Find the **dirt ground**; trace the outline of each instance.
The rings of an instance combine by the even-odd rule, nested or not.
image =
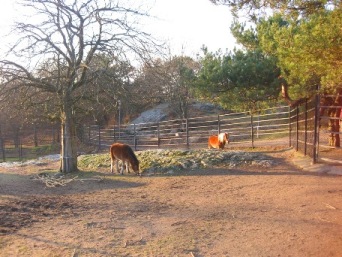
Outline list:
[[[31,166],[7,168],[0,168],[0,256],[160,256],[273,256],[320,256],[325,257],[342,256],[342,176],[335,176],[303,172],[291,165],[292,152],[277,152],[268,154],[276,163],[270,168],[237,167],[233,169],[222,169],[191,170],[177,174],[158,176],[143,176],[110,174],[107,168],[100,168],[95,171],[80,172],[77,178],[64,186],[49,188],[39,180],[33,179],[37,173],[57,170],[58,162],[52,162],[42,166]]]

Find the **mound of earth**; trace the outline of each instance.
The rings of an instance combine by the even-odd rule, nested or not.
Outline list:
[[[156,150],[150,150],[135,152],[140,162],[140,169],[143,173],[148,175],[155,174],[173,174],[171,173],[192,169],[217,168],[232,168],[240,166],[250,166],[267,168],[273,166],[275,161],[265,154],[253,152],[235,151],[203,150],[205,149],[195,150],[169,150],[160,149]],[[110,167],[110,159],[109,154],[101,154],[99,155],[85,155],[80,157],[79,164],[80,168],[94,169],[101,167]]]
[[[167,120],[171,118],[175,118],[175,114],[173,109],[172,108],[168,103],[164,103],[158,105],[151,109],[147,110],[143,112],[135,119],[130,122],[132,124],[147,123],[152,122],[159,122]],[[189,110],[188,111],[191,115],[191,117],[199,116],[203,115],[214,114],[222,113],[223,109],[220,107],[216,105],[209,103],[194,103],[188,106]]]

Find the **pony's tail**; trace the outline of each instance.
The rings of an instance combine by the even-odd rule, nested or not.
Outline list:
[[[114,155],[114,154],[112,150],[113,149],[113,145],[111,145],[110,148],[110,156],[113,161]]]

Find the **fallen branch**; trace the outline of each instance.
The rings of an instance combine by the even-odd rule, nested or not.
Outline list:
[[[91,178],[77,179],[77,180],[82,182],[85,181],[103,181],[104,179],[104,178],[100,176],[95,176],[97,177]]]
[[[48,174],[38,174],[37,176],[32,179],[37,180],[44,182],[47,187],[49,187],[64,186],[77,178],[79,176],[76,176],[72,178],[66,178],[63,176],[56,177],[47,175]]]
[[[80,182],[89,181],[103,181],[104,179],[103,177],[99,176],[98,176],[91,178],[83,178],[78,179],[77,180],[78,176],[76,176],[72,178],[65,178],[65,176],[61,175],[62,176],[57,176],[49,175],[44,173],[40,173],[42,174],[39,174],[32,179],[37,180],[39,180],[43,182],[47,187],[51,187],[64,186],[73,181],[82,181]]]

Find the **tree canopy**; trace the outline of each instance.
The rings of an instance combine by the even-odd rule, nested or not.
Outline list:
[[[327,7],[335,6],[340,7],[342,1],[338,0],[314,0],[310,1],[302,0],[297,1],[285,0],[221,0],[209,0],[215,4],[219,4],[226,5],[231,7],[232,13],[235,17],[237,17],[242,14],[248,15],[252,20],[257,21],[260,17],[264,17],[268,15],[272,12],[282,13],[283,15],[306,16],[319,12]]]
[[[253,20],[255,26],[246,29],[246,23],[236,20],[232,28],[232,33],[243,46],[247,49],[260,49],[266,56],[273,56],[277,60],[276,65],[280,68],[282,77],[285,79],[295,97],[308,96],[314,93],[319,84],[322,92],[335,93],[339,92],[341,87],[342,35],[342,14],[341,1],[275,1],[271,0],[263,1],[250,1],[212,0],[212,2],[231,6],[234,12],[236,7],[242,8],[247,10],[252,14],[265,8],[270,8],[269,13],[262,15],[258,15],[257,19]]]
[[[267,20],[263,19],[258,24],[258,29],[260,44],[264,51],[277,57],[279,66],[282,70],[282,73],[297,94],[305,94],[309,91],[315,89],[316,85],[320,85],[322,92],[335,93],[341,88],[342,74],[342,9],[336,9],[335,10],[322,12],[318,14],[314,14],[305,19],[297,20],[285,20],[278,14]]]
[[[217,53],[215,54],[204,51],[204,56],[201,60],[202,66],[199,72],[196,86],[201,96],[212,101],[220,103],[223,107],[235,110],[256,110],[269,104],[277,100],[280,91],[279,80],[280,70],[277,68],[274,57],[264,56],[260,50],[248,51],[237,50],[232,53],[224,55]]]

